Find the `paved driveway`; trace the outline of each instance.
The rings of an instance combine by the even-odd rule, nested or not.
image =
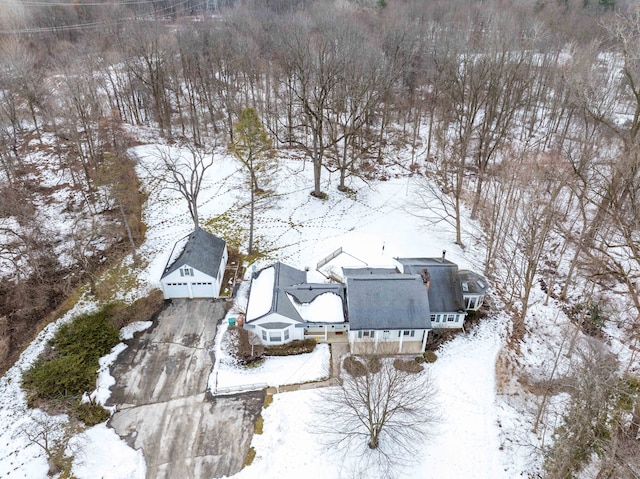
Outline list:
[[[147,462],[147,479],[205,479],[230,475],[240,470],[251,440],[254,422],[262,407],[264,392],[257,392],[235,397],[208,398],[205,393],[209,373],[214,362],[210,353],[215,336],[216,325],[224,316],[223,303],[211,300],[174,300],[158,318],[154,327],[132,341],[118,359],[111,371],[117,382],[112,388],[110,405],[117,405],[118,409],[109,422],[110,426],[133,447],[142,449]]]

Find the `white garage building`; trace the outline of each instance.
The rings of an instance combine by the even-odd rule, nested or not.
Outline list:
[[[201,229],[198,229],[178,242],[174,248],[174,253],[179,249],[180,245],[184,244],[182,251],[173,261],[175,254],[172,254],[161,278],[161,283],[165,299],[178,298],[214,298],[219,296],[228,258],[228,254],[225,241]]]

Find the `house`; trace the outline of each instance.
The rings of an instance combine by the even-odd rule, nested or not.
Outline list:
[[[193,232],[177,242],[161,278],[161,284],[165,299],[180,298],[214,298],[219,296],[228,257],[226,242],[216,236],[201,229],[197,229]],[[182,249],[173,262],[174,253]]]
[[[266,345],[282,344],[293,340],[311,337],[327,341],[330,335],[339,335],[347,333],[344,309],[344,284],[324,283],[319,284],[307,283],[306,272],[278,262],[253,274],[244,327],[254,331]]]
[[[351,350],[355,353],[369,352],[386,353],[417,353],[424,352],[431,327],[429,302],[421,275],[400,274],[392,270],[378,271],[367,268],[345,270],[346,281],[349,339]]]
[[[467,270],[459,271],[456,264],[445,259],[444,254],[442,258],[395,258],[395,267],[342,267],[342,283],[307,283],[307,273],[278,262],[253,274],[246,316],[245,327],[254,330],[265,344],[282,344],[292,340],[311,337],[321,341],[349,341],[352,352],[361,353],[365,352],[388,353],[424,353],[430,329],[442,328],[462,328],[468,309],[479,309],[487,289],[487,283],[482,276]]]

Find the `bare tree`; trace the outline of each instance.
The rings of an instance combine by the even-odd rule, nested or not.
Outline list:
[[[375,465],[388,477],[397,477],[397,467],[406,463],[406,457],[413,457],[420,446],[434,430],[437,420],[435,398],[436,390],[427,372],[417,374],[397,369],[391,359],[366,354],[358,358],[352,356],[346,360],[351,362],[351,367],[346,365],[339,388],[330,388],[323,392],[326,416],[331,418],[330,423],[324,422],[316,426],[315,430],[322,435],[322,441],[333,450],[343,451],[345,455],[360,457],[359,468],[365,469]]]
[[[292,22],[284,33],[284,48],[287,53],[282,56],[282,69],[288,73],[288,78],[283,87],[289,89],[290,96],[294,103],[294,110],[290,129],[300,132],[300,137],[290,137],[286,139],[301,148],[312,161],[314,181],[313,196],[321,198],[325,196],[321,189],[321,175],[326,163],[325,157],[328,150],[341,140],[342,136],[333,136],[329,134],[333,124],[333,116],[328,113],[335,109],[333,94],[343,79],[342,75],[347,66],[347,43],[350,39],[347,22],[337,13],[330,10],[318,12],[318,19],[312,19],[300,16],[291,17]]]
[[[213,148],[203,149],[188,145],[184,145],[180,148],[174,148],[158,149],[157,155],[161,162],[159,171],[150,171],[151,176],[162,182],[165,187],[171,190],[176,191],[186,200],[189,212],[195,229],[199,229],[198,198],[206,171],[212,166],[214,161]],[[183,154],[186,149],[187,157]]]
[[[30,443],[38,446],[45,452],[49,467],[48,475],[52,476],[63,473],[60,477],[69,477],[71,469],[75,456],[81,456],[83,451],[80,442],[71,439],[82,431],[76,422],[66,422],[58,417],[51,416],[41,411],[28,412],[28,420],[16,431],[17,435],[25,438]]]
[[[570,396],[559,427],[554,431],[554,443],[546,448],[544,468],[549,479],[574,477],[588,464],[596,459],[595,464],[599,479],[610,478],[638,478],[637,418],[635,411],[639,385],[637,379],[621,377],[618,371],[618,362],[603,342],[595,338],[583,338],[576,352],[575,366],[564,381],[565,388]]]

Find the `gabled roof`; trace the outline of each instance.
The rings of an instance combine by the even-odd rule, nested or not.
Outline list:
[[[320,295],[328,292],[333,293],[344,299],[344,285],[340,283],[305,283],[285,288],[286,292],[295,298],[300,303],[310,303]]]
[[[188,236],[183,250],[173,263],[167,266],[162,276],[162,278],[172,273],[181,267],[186,265],[194,268],[212,277],[216,277],[218,273],[226,245],[226,242],[216,236],[201,229],[197,229]]]
[[[422,278],[418,275],[393,274],[364,275],[348,276],[346,282],[350,330],[431,329],[429,301]]]
[[[278,262],[261,270],[254,274],[250,292],[246,318],[248,323],[275,312],[296,322],[302,323],[306,321],[301,312],[305,312],[308,306],[322,295],[329,293],[335,300],[331,302],[334,307],[331,311],[327,311],[328,316],[325,322],[333,322],[344,321],[344,284],[324,284],[306,283],[306,272],[289,266],[283,263]],[[322,298],[326,303],[327,297]],[[335,312],[340,308],[340,313]]]
[[[270,313],[275,312],[301,323],[302,319],[295,308],[287,297],[285,288],[306,282],[306,272],[289,266],[283,263],[278,262],[255,273],[253,277],[249,294],[249,302],[247,310],[247,321],[252,321],[260,318]],[[270,304],[261,304],[269,298],[270,298]],[[269,281],[264,281],[266,277]]]
[[[439,258],[395,258],[403,267],[404,274],[418,274],[426,277],[424,270],[428,270],[429,284],[428,293],[430,309],[434,313],[442,313],[464,311],[465,307],[463,296],[462,285],[459,277],[458,268],[456,264],[445,259]]]

